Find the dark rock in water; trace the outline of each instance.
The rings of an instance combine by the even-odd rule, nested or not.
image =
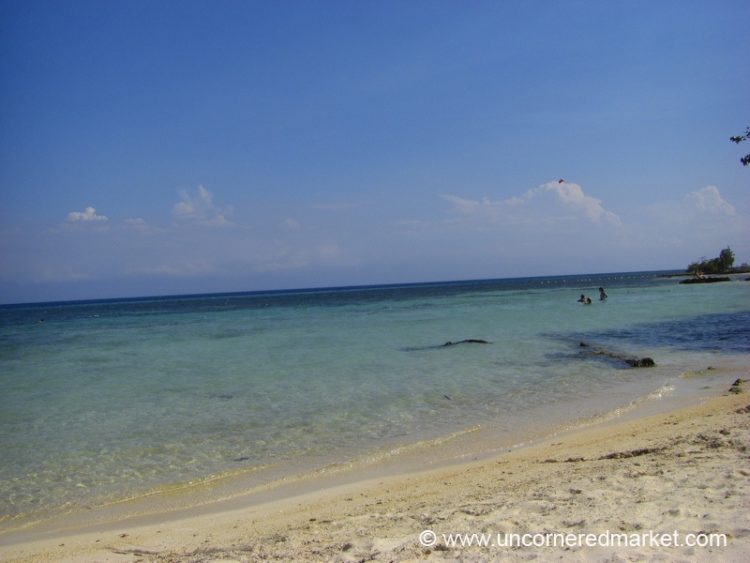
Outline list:
[[[598,347],[593,347],[584,342],[580,342],[578,347],[587,348],[582,354],[593,356],[599,356],[623,362],[629,366],[634,368],[653,367],[657,364],[655,362],[651,357],[635,358],[613,351]]]
[[[729,389],[729,393],[739,394],[743,392],[744,391],[743,384],[748,380],[744,380],[740,378],[738,378],[732,385]]]
[[[636,359],[624,359],[625,362],[632,367],[652,367],[656,365],[653,359],[649,357],[644,358]]]
[[[683,280],[678,283],[682,284],[697,284],[704,283],[727,282],[732,280],[728,277],[705,277],[701,278],[692,278]]]
[[[479,339],[466,339],[459,341],[455,342],[449,341],[442,345],[442,347],[446,347],[455,345],[468,343],[485,344],[489,344],[489,342],[485,340]]]
[[[243,457],[239,457],[232,460],[236,462],[241,462],[248,461],[250,458],[246,456],[241,456]]]
[[[418,351],[432,350],[441,349],[461,344],[491,344],[488,341],[480,339],[465,339],[463,340],[454,342],[450,341],[440,345],[427,346],[423,347],[413,347],[403,348],[402,350],[407,352]]]

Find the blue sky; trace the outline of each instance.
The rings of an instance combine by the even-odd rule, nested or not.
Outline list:
[[[676,268],[731,245],[739,262],[750,261],[750,171],[738,161],[748,150],[727,140],[750,125],[747,39],[750,5],[744,1],[602,2],[252,1],[0,1],[0,302],[29,301]]]

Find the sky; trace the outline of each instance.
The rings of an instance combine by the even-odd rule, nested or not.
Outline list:
[[[0,0],[0,303],[664,269],[678,269],[730,246],[738,262],[750,262],[750,169],[739,160],[750,148],[728,141],[750,125],[750,59],[746,56],[750,4],[744,0],[678,1],[334,1]]]

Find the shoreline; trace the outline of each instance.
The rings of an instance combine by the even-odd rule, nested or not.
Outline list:
[[[511,515],[500,519],[494,529],[531,530],[579,531],[589,522],[592,506],[581,512],[575,508],[579,486],[570,487],[569,469],[575,474],[587,462],[567,461],[580,458],[607,465],[601,458],[612,453],[645,450],[652,453],[617,460],[617,471],[641,472],[641,462],[647,460],[661,469],[696,458],[691,469],[716,462],[715,456],[692,455],[689,448],[681,457],[666,458],[665,453],[681,440],[694,449],[702,447],[698,438],[690,442],[683,433],[716,435],[705,449],[707,454],[730,454],[732,439],[750,443],[750,416],[733,412],[750,404],[750,394],[701,398],[698,404],[655,414],[642,411],[626,416],[584,425],[550,435],[534,443],[474,461],[462,461],[421,471],[374,476],[358,473],[353,481],[336,485],[336,474],[314,482],[315,487],[292,485],[281,498],[237,496],[217,503],[123,521],[96,524],[34,536],[34,530],[0,534],[0,555],[5,560],[131,561],[135,558],[156,561],[254,560],[269,557],[347,560],[365,552],[379,560],[432,557],[455,557],[461,554],[495,557],[501,553],[487,548],[450,548],[430,550],[418,544],[419,531],[432,527],[438,532],[479,532],[488,528],[486,516],[502,510],[491,511],[493,495],[503,491],[497,507],[516,503]],[[726,553],[750,553],[748,474],[735,460],[733,472],[734,500],[740,499],[744,511],[729,518],[726,507],[716,518],[713,527],[733,537]],[[694,509],[676,499],[660,498],[655,503],[668,501],[674,505],[665,510],[674,522],[668,530],[658,518],[630,526],[640,530],[659,523],[658,532],[677,530],[689,520],[685,511]],[[562,489],[552,498],[518,498],[520,486],[528,488],[535,480],[548,489],[556,480]],[[529,556],[534,550],[509,550],[505,555]],[[731,383],[725,373],[719,382],[724,393]],[[600,514],[600,521],[616,521],[616,512],[612,515]],[[614,490],[632,485],[622,476]],[[747,468],[747,452],[732,452],[743,459]],[[710,477],[716,470],[694,472],[693,478],[704,473]],[[598,500],[607,504],[605,485]],[[572,513],[565,518],[558,518],[565,508]],[[363,539],[363,529],[372,536],[368,542]],[[284,542],[268,539],[285,536]],[[396,515],[390,524],[387,514]],[[598,530],[592,521],[590,531]],[[600,512],[610,507],[596,507]]]
[[[660,379],[645,387],[640,383],[640,394],[633,394],[634,388],[622,387],[606,402],[602,396],[597,396],[595,409],[591,409],[591,398],[567,401],[552,405],[539,405],[524,417],[525,424],[518,425],[516,419],[490,421],[418,440],[391,444],[347,458],[337,459],[321,465],[294,466],[279,474],[277,464],[245,468],[209,475],[190,481],[170,483],[127,497],[116,498],[97,504],[80,505],[70,509],[7,520],[0,525],[0,543],[27,541],[36,537],[57,536],[84,529],[104,530],[156,521],[178,519],[188,515],[205,514],[279,501],[304,494],[379,478],[386,478],[445,468],[504,455],[549,439],[595,426],[603,426],[670,410],[695,403],[723,390],[722,376],[735,378],[750,361],[750,355],[739,362],[725,358],[718,367],[682,372],[677,381]]]

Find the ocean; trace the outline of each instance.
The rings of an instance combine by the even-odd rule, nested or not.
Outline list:
[[[7,526],[107,504],[225,475],[255,475],[255,484],[331,467],[377,460],[415,444],[444,440],[479,427],[490,431],[496,444],[513,445],[525,431],[547,431],[590,417],[616,413],[635,404],[696,387],[694,374],[727,362],[746,365],[750,352],[750,284],[739,275],[729,283],[681,285],[662,271],[492,280],[0,306],[0,523]],[[654,358],[655,367],[631,368],[621,358]],[[591,296],[591,306],[576,302],[581,293]],[[610,298],[599,302],[599,286],[605,287]]]

